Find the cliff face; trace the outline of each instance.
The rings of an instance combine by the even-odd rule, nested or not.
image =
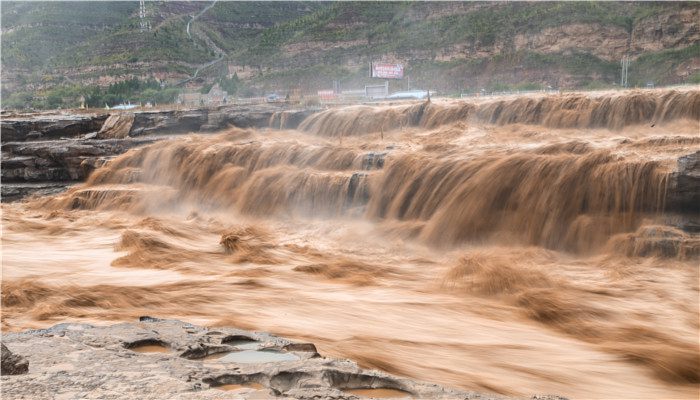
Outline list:
[[[625,53],[631,55],[630,84],[643,85],[650,80],[658,84],[673,84],[697,80],[700,76],[700,6],[696,3],[309,3],[262,3],[229,2],[217,3],[191,24],[191,38],[186,33],[187,22],[210,3],[174,2],[154,2],[146,5],[151,31],[140,32],[137,6],[114,2],[87,5],[7,2],[2,5],[3,94],[24,90],[39,91],[66,84],[105,85],[134,76],[150,76],[172,83],[192,75],[198,67],[225,54],[225,61],[199,74],[205,80],[236,72],[253,85],[284,88],[297,84],[312,90],[329,87],[331,81],[339,79],[350,85],[367,83],[367,65],[371,60],[402,61],[415,85],[450,90],[522,84],[582,87],[592,84],[610,84],[617,81],[619,60]]]
[[[279,49],[275,56],[279,61],[270,67],[267,74],[289,76],[291,69],[313,68],[316,74],[324,72],[317,65],[337,65],[336,75],[348,74],[363,77],[369,61],[379,59],[406,63],[406,71],[417,84],[443,90],[476,89],[498,85],[532,84],[541,86],[578,87],[609,85],[619,80],[619,60],[625,55],[631,56],[630,84],[643,86],[650,81],[660,84],[680,83],[697,80],[700,61],[700,29],[697,22],[700,18],[700,7],[696,4],[589,3],[585,4],[557,3],[467,3],[452,4],[423,4],[365,13],[355,8],[338,6],[335,10],[319,17],[320,22],[311,27],[303,28],[284,26],[278,27]],[[267,42],[248,53],[250,59],[265,60],[265,51],[274,46],[275,35],[270,35]]]
[[[604,25],[599,23],[578,23],[556,27],[546,28],[535,34],[527,33],[517,33],[513,39],[516,51],[529,50],[544,54],[556,54],[568,51],[575,51],[588,53],[603,60],[618,62],[622,56],[629,53],[638,57],[646,53],[650,53],[672,49],[681,49],[700,42],[700,30],[696,21],[700,21],[700,9],[694,8],[677,10],[670,10],[645,18],[634,24],[631,33],[625,27]]]
[[[674,10],[659,13],[648,17],[635,24],[631,34],[630,47],[630,51],[634,53],[654,52],[663,50],[684,48],[698,43],[700,39],[700,8],[696,6],[684,9]]]

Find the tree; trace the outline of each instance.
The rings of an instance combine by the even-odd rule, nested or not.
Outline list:
[[[57,108],[63,105],[63,99],[60,92],[55,90],[50,92],[47,96],[46,100],[46,104],[48,108]]]
[[[219,80],[220,87],[230,95],[235,94],[238,90],[240,85],[240,81],[236,73],[231,78],[221,77]]]

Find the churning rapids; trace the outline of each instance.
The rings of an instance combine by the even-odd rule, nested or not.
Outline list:
[[[579,398],[697,398],[700,379],[698,237],[698,192],[678,196],[677,160],[700,151],[700,90],[520,97],[499,100],[449,101],[330,109],[310,116],[295,130],[230,130],[214,135],[193,135],[161,141],[127,152],[93,173],[86,183],[61,194],[3,206],[2,329],[6,331],[48,326],[63,321],[114,322],[150,315],[176,318],[199,324],[237,326],[315,342],[322,354],[352,358],[364,366],[460,388],[511,395],[550,393]],[[284,126],[284,113],[271,119],[271,126]]]

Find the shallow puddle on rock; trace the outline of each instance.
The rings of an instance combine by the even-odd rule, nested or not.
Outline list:
[[[215,386],[214,388],[219,390],[230,391],[238,390],[243,389],[252,389],[259,390],[264,389],[264,386],[258,383],[250,382],[252,383],[240,384],[227,384],[219,386]]]
[[[267,350],[262,351],[252,350],[243,350],[245,351],[213,354],[204,358],[204,360],[215,360],[221,362],[244,363],[263,363],[289,361],[295,361],[301,359],[294,354]]]
[[[395,389],[379,388],[369,388],[365,389],[347,389],[343,392],[366,398],[398,399],[404,399],[411,398],[410,393]]]
[[[132,351],[140,353],[169,353],[170,349],[161,345],[143,345],[130,348]]]

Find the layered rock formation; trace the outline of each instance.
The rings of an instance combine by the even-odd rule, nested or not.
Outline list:
[[[677,170],[672,175],[668,199],[670,208],[696,212],[700,212],[700,152],[696,152],[679,158]]]
[[[23,141],[52,140],[67,138],[79,138],[94,132],[98,132],[97,138],[123,138],[128,136],[161,135],[217,130],[233,126],[243,128],[267,128],[273,116],[286,115],[285,120],[289,122],[282,128],[294,128],[307,116],[315,112],[315,110],[289,110],[283,105],[262,104],[264,105],[239,106],[233,105],[220,107],[213,109],[155,110],[90,114],[60,113],[24,114],[4,116],[0,122],[3,143]],[[280,128],[279,122],[275,127]]]
[[[4,116],[0,122],[0,128],[2,132],[2,143],[35,140],[55,140],[63,138],[72,138],[79,137],[87,133],[98,131],[107,118],[108,114],[70,114],[66,113],[58,114],[31,114]]]
[[[316,110],[287,110],[280,106],[266,105],[226,106],[215,109],[161,110],[130,112],[114,112],[110,114],[41,114],[8,116],[0,121],[2,132],[2,193],[3,201],[12,201],[33,193],[50,194],[60,190],[73,182],[83,181],[94,169],[104,164],[107,160],[132,148],[167,138],[171,135],[222,130],[229,127],[254,128],[272,127],[280,129],[296,127],[307,116]]]

